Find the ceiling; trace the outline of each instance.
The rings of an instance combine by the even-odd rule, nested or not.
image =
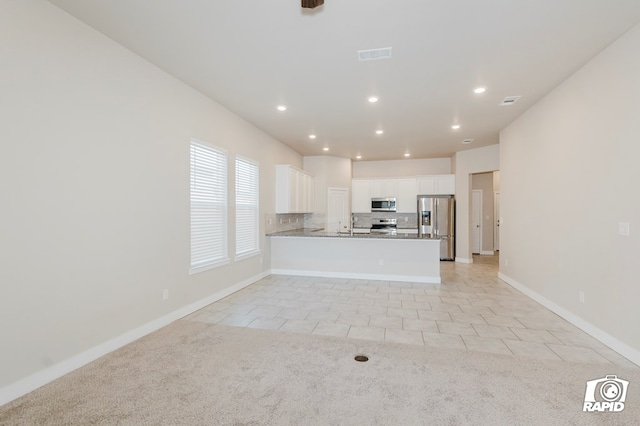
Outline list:
[[[49,0],[51,2],[212,99],[303,155],[330,155],[368,160],[402,159],[407,152],[414,158],[447,157],[458,151],[499,143],[498,132],[640,20],[640,0],[547,0],[525,1],[503,0],[403,0],[326,0],[324,5],[312,10],[300,8],[300,0]],[[356,51],[392,47],[392,58],[360,62]],[[497,105],[507,96],[522,96],[514,105]],[[472,92],[476,86],[486,86],[486,92],[479,95]],[[380,97],[376,104],[366,101],[371,94]],[[288,106],[283,113],[275,109],[279,104]],[[470,145],[461,143],[472,137]]]

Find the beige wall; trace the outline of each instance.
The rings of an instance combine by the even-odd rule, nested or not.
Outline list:
[[[453,158],[456,182],[456,260],[462,262],[472,262],[470,238],[471,220],[470,212],[471,198],[471,184],[472,174],[477,173],[489,172],[500,169],[500,153],[499,144],[463,151],[454,154]]]
[[[40,371],[267,270],[269,254],[261,237],[264,262],[257,256],[210,271],[189,276],[189,142],[192,136],[226,149],[231,161],[237,153],[260,162],[261,216],[274,212],[274,165],[283,162],[301,167],[303,158],[232,113],[43,0],[3,1],[0,7],[0,118],[0,192],[3,201],[0,211],[0,346],[0,388]],[[234,211],[229,209],[229,254],[234,252]],[[230,166],[229,200],[233,203],[233,174]],[[162,301],[163,289],[169,289],[170,300]]]
[[[636,362],[640,364],[640,316],[638,308],[640,297],[638,258],[640,251],[640,191],[639,142],[640,128],[640,26],[636,26],[563,83],[522,116],[501,132],[500,154],[502,215],[500,274],[529,293]],[[619,222],[631,223],[631,236],[618,235]],[[579,291],[584,292],[584,304],[579,301]]]
[[[492,172],[486,173],[472,174],[472,190],[482,190],[482,239],[481,254],[493,254],[494,225],[494,189],[493,185],[494,181],[494,177]]]
[[[344,188],[349,190],[349,200],[350,195],[352,168],[351,160],[346,158],[327,156],[308,156],[303,158],[303,162],[304,170],[308,172],[314,176],[315,190],[315,201],[314,212],[325,215],[327,214],[327,204],[328,188]]]
[[[451,168],[451,158],[435,158],[433,159],[414,159],[381,161],[353,161],[353,178],[395,177],[440,174],[447,174],[452,173]]]

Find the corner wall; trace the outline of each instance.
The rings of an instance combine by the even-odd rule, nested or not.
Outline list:
[[[274,213],[274,164],[287,163],[302,167],[301,156],[191,88],[43,0],[3,1],[0,6],[0,117],[0,190],[2,206],[0,214],[0,404],[16,393],[77,365],[69,359],[85,362],[100,351],[91,351],[136,330],[146,330],[208,298],[269,272],[269,253],[263,236],[260,241],[262,255],[234,262],[234,189],[233,160],[236,153],[260,162],[261,227],[266,213]],[[227,150],[229,157],[229,265],[189,276],[190,250],[189,217],[189,144],[192,136]],[[163,301],[163,289],[169,289],[169,300]],[[20,381],[21,387],[9,387]]]
[[[500,153],[501,177],[501,241],[500,276],[539,300],[636,363],[640,364],[640,319],[638,308],[640,297],[638,258],[640,251],[640,197],[639,184],[640,132],[640,26],[636,26],[620,38],[509,126],[501,132]],[[631,236],[619,235],[619,223],[630,223]],[[579,300],[580,292],[584,293],[584,303]]]

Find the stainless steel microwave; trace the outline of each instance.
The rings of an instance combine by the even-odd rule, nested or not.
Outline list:
[[[396,198],[371,198],[371,212],[396,212]]]

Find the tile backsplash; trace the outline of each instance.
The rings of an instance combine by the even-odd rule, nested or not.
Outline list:
[[[269,234],[303,228],[313,229],[326,228],[326,216],[323,214],[267,214],[265,218],[265,234]],[[380,218],[396,218],[398,229],[417,229],[417,218],[416,214],[404,213],[378,212],[376,213],[357,213],[353,215],[354,223],[354,228],[370,228],[373,219]],[[344,224],[348,227],[350,224]]]
[[[267,214],[265,218],[265,234],[269,234],[279,232],[288,231],[305,227],[305,217],[308,214]]]
[[[378,218],[397,218],[397,225],[398,229],[417,229],[417,214],[403,213],[381,212],[377,212],[373,213],[354,213],[354,228],[371,228],[372,220]]]

